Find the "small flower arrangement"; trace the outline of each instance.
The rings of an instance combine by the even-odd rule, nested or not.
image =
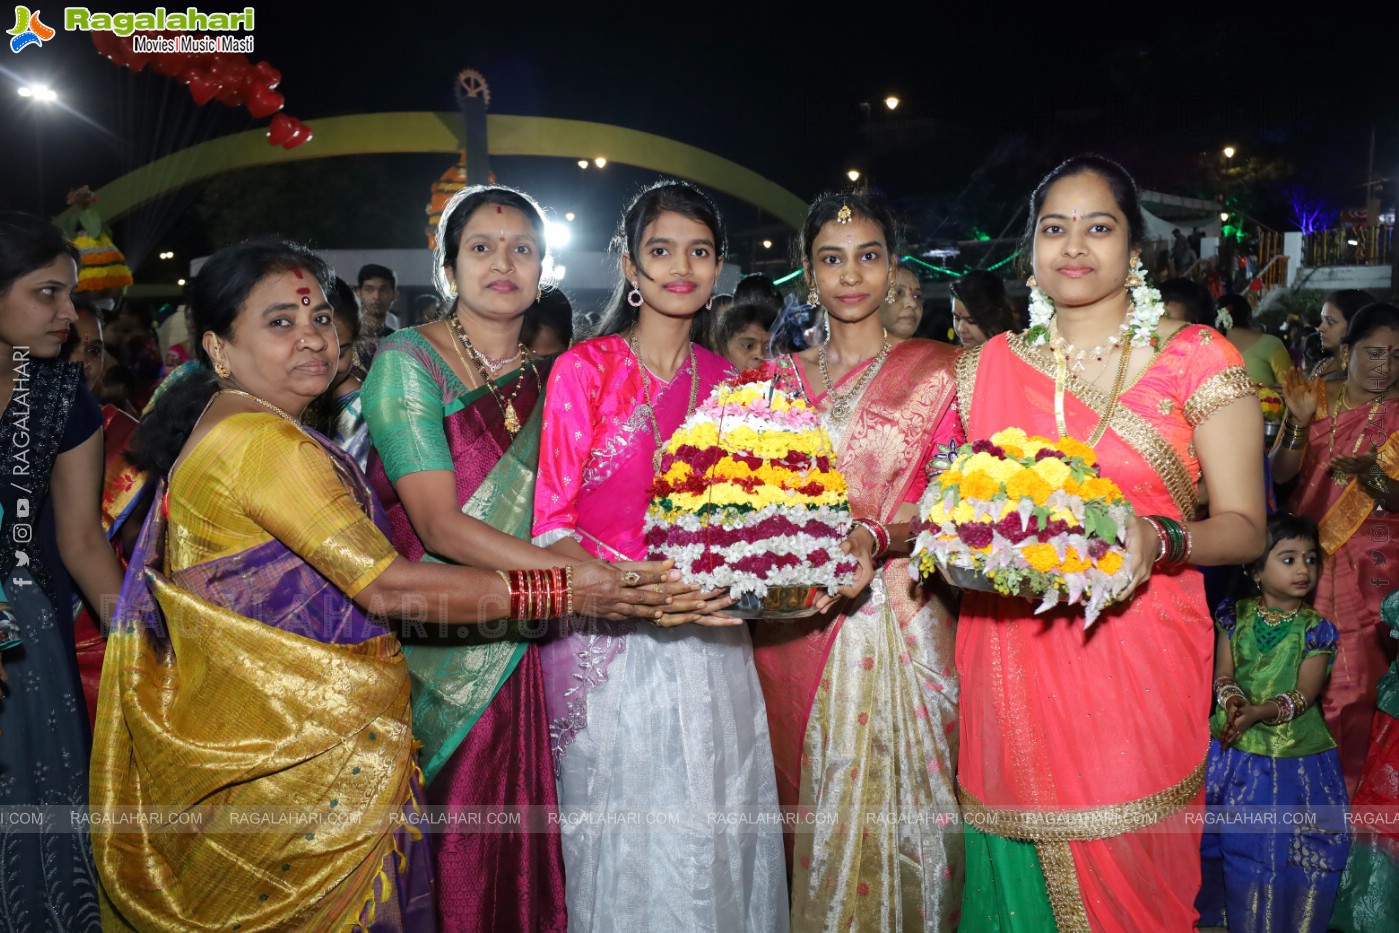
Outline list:
[[[1283,419],[1285,411],[1284,400],[1278,391],[1270,387],[1259,385],[1258,394],[1264,421],[1273,424],[1280,423]]]
[[[835,466],[835,451],[816,408],[776,386],[771,365],[743,372],[721,384],[666,443],[659,472],[652,485],[644,530],[650,559],[672,558],[685,579],[705,589],[727,588],[733,597],[766,597],[773,588],[821,588],[831,593],[852,580],[857,564],[840,549],[851,523],[846,482]]]
[[[918,509],[922,526],[914,542],[914,573],[929,575],[940,568],[964,577],[967,571],[981,576],[997,592],[1008,595],[1040,595],[1038,614],[1060,603],[1085,605],[1085,628],[1124,591],[1132,577],[1126,560],[1125,535],[1133,510],[1116,484],[1098,474],[1095,455],[1091,447],[1067,436],[1054,441],[1011,428],[961,447],[949,469],[932,481]]]

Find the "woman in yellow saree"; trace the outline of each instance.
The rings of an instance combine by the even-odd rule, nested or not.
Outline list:
[[[533,582],[549,591],[548,599],[529,599],[516,573],[414,563],[398,556],[384,532],[386,519],[353,459],[297,422],[306,405],[324,391],[334,371],[338,344],[325,294],[331,274],[322,261],[302,248],[274,241],[254,241],[223,249],[208,260],[192,288],[192,304],[203,360],[218,375],[194,374],[160,401],[139,432],[133,458],[154,475],[166,476],[132,559],[108,642],[92,768],[93,839],[106,930],[434,930],[431,856],[415,820],[423,800],[411,726],[409,675],[398,639],[383,617],[412,617],[426,599],[453,625],[503,617],[540,618],[561,613],[573,584],[562,567]],[[199,832],[162,832],[153,812],[194,815]],[[573,572],[582,598],[595,571],[582,566]],[[662,575],[638,568],[644,583],[661,583]]]

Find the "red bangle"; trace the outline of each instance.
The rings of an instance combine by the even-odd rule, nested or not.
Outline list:
[[[872,555],[876,559],[887,553],[890,543],[890,535],[886,527],[876,520],[868,518],[858,518],[853,521],[855,525],[865,528],[871,535],[876,549]]]

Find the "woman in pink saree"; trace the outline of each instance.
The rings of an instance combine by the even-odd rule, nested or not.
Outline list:
[[[699,930],[778,931],[787,927],[786,887],[767,722],[746,627],[737,619],[706,617],[711,626],[660,627],[574,617],[540,650],[562,812],[567,905],[570,931]],[[642,193],[625,213],[618,241],[626,280],[599,335],[559,356],[546,393],[535,501],[535,540],[569,557],[642,558],[646,552],[642,523],[662,444],[729,370],[725,360],[693,343],[707,322],[703,313],[717,278],[725,241],[717,212],[707,197],[684,183],[661,183]],[[707,606],[712,611],[730,604],[724,593]]]
[[[854,190],[816,200],[802,229],[808,283],[827,317],[827,339],[821,346],[777,360],[780,380],[818,406],[837,450],[837,465],[849,484],[852,514],[861,522],[852,533],[851,550],[866,563],[881,544],[889,549],[877,573],[836,612],[796,623],[758,625],[754,633],[755,655],[768,709],[781,803],[812,815],[812,825],[790,835],[793,930],[953,930],[958,923],[962,881],[962,838],[956,827],[955,765],[958,680],[953,664],[953,620],[939,586],[923,587],[909,580],[907,527],[939,446],[954,443],[961,434],[954,408],[953,347],[924,340],[891,341],[877,314],[894,277],[894,217],[882,199]]]
[[[1298,479],[1289,508],[1318,522],[1325,558],[1314,607],[1337,626],[1339,637],[1334,667],[1321,699],[1322,710],[1339,751],[1348,794],[1354,796],[1369,747],[1379,681],[1395,656],[1395,644],[1380,616],[1381,601],[1395,588],[1391,568],[1399,553],[1399,399],[1399,362],[1393,358],[1399,343],[1399,314],[1392,305],[1373,304],[1352,313],[1340,345],[1347,364],[1340,380],[1305,378],[1299,370],[1286,374],[1283,390],[1290,412],[1271,456],[1276,478],[1281,482]]]
[[[1202,805],[1214,639],[1199,572],[1192,565],[1240,563],[1263,549],[1263,471],[1244,467],[1261,462],[1261,414],[1237,350],[1211,328],[1164,320],[1159,295],[1140,280],[1141,213],[1133,180],[1116,162],[1080,155],[1050,173],[1032,195],[1027,239],[1034,253],[1030,331],[999,336],[963,356],[958,365],[958,405],[969,439],[985,438],[1012,425],[1045,437],[1070,436],[1093,446],[1101,472],[1120,486],[1138,513],[1126,532],[1134,592],[1086,631],[1081,607],[1034,614],[1032,602],[985,592],[965,592],[958,624],[956,658],[962,680],[959,790],[968,832],[962,930],[1192,931],[1200,873],[1200,824],[1186,810]],[[1209,482],[1210,517],[1194,522],[1196,481]],[[1143,515],[1162,523],[1159,534]]]

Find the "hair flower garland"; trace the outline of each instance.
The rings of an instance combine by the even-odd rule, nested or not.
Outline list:
[[[1166,310],[1159,291],[1147,282],[1146,271],[1138,255],[1127,281],[1138,283],[1128,287],[1131,304],[1126,322],[1130,345],[1135,348],[1148,346],[1158,350],[1160,341],[1156,331],[1158,323]],[[1054,302],[1031,276],[1030,282],[1030,326],[1025,336],[1031,347],[1044,345],[1050,342],[1050,324],[1055,312]]]

